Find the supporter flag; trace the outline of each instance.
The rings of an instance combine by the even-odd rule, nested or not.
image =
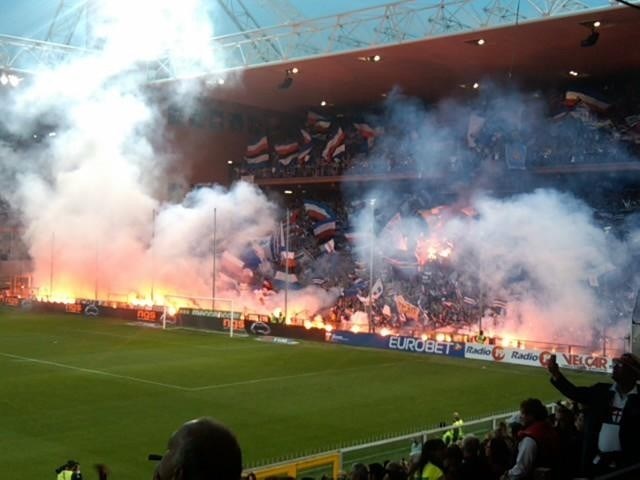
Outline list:
[[[243,262],[245,267],[253,270],[257,269],[262,261],[259,254],[256,250],[253,245],[248,245],[241,254],[239,258]]]
[[[396,305],[398,312],[406,317],[406,318],[417,321],[419,318],[420,312],[420,308],[406,301],[402,295],[396,295],[394,299],[395,299]]]
[[[300,148],[298,154],[298,158],[300,162],[305,163],[309,161],[310,159],[311,152],[313,148],[313,141],[311,136],[307,130],[301,128],[301,141]]]
[[[274,275],[273,286],[279,289],[284,289],[288,283],[289,289],[297,289],[302,288],[298,281],[297,275],[291,273],[287,274],[286,272],[279,271]]]
[[[322,247],[327,253],[331,253],[335,252],[335,243],[334,239],[330,239],[330,240],[322,245]]]
[[[290,270],[295,268],[297,263],[295,257],[295,253],[296,252],[283,250],[281,253],[282,265],[282,266],[286,268],[287,266]]]
[[[284,229],[283,222],[279,222],[277,227],[273,233],[271,237],[270,245],[271,255],[272,260],[277,262],[280,256],[280,252],[284,249],[285,243]]]
[[[371,292],[371,297],[375,300],[376,300],[382,295],[384,288],[383,289],[383,284],[381,279],[377,279],[372,288],[370,294]]]
[[[275,145],[274,149],[278,157],[278,162],[283,165],[287,166],[294,160],[298,158],[299,154],[299,144],[296,142],[290,142],[288,143]]]
[[[239,258],[229,252],[225,251],[221,258],[221,271],[236,281],[247,283],[253,275],[253,272],[249,269],[245,267],[245,263]]]
[[[307,116],[307,125],[311,128],[316,132],[320,133],[324,133],[328,132],[331,126],[331,122],[324,116],[313,111],[308,111]]]
[[[469,148],[476,148],[476,141],[485,124],[486,119],[474,113],[471,113],[468,123],[467,136],[467,144]]]
[[[373,147],[375,139],[378,135],[378,131],[366,123],[353,123],[354,126],[362,138],[367,139],[367,144],[369,148]]]
[[[314,130],[319,133],[326,133],[330,130],[331,126],[331,122],[328,120],[319,120],[314,126]]]
[[[302,247],[296,254],[296,260],[301,264],[308,264],[312,263],[315,259],[314,255],[306,248]]]
[[[302,163],[308,163],[311,158],[311,152],[314,146],[310,143],[306,145],[302,145],[298,154],[298,160]]]
[[[468,296],[464,296],[462,300],[463,302],[464,303],[468,305],[473,306],[477,305],[478,303],[477,299]]]
[[[245,161],[250,167],[263,166],[267,163],[268,163],[270,158],[268,153],[264,153],[253,157],[245,157]]]
[[[312,219],[320,221],[324,221],[335,218],[335,215],[331,208],[322,202],[317,201],[313,200],[304,200],[304,207],[307,214]]]
[[[492,301],[491,308],[495,311],[500,315],[504,314],[506,312],[507,302],[507,301],[499,299],[495,299]]]
[[[511,170],[526,170],[526,166],[527,148],[525,144],[519,143],[512,143],[505,145],[505,156],[507,167]]]
[[[303,145],[312,143],[312,138],[308,131],[305,129],[300,129],[300,131],[302,139],[302,143]]]
[[[328,240],[334,237],[336,232],[336,224],[335,220],[326,220],[328,221],[319,222],[314,228],[314,234],[316,238],[320,241]]]
[[[234,288],[238,288],[238,282],[234,279],[222,272],[219,272],[217,276],[218,281],[220,281],[223,285],[228,286],[230,286]]]
[[[418,264],[415,259],[409,260],[400,259],[398,258],[384,257],[384,260],[391,265],[393,271],[396,277],[399,277],[405,279],[410,279],[415,278],[418,274]]]
[[[636,143],[640,143],[640,114],[635,115],[630,115],[625,118],[625,122],[627,126],[626,132],[623,138],[632,141]]]
[[[256,141],[246,146],[246,152],[245,157],[250,158],[255,157],[269,151],[269,148],[267,136],[263,136]]]
[[[581,103],[596,111],[603,112],[607,110],[611,105],[604,98],[601,94],[582,89],[580,90],[568,90],[565,95],[565,104],[571,107],[576,106]]]
[[[352,285],[347,287],[343,291],[343,295],[346,297],[352,297],[357,296],[359,292],[365,288],[367,284],[366,280],[360,278],[356,278]]]
[[[328,160],[332,160],[334,159],[345,151],[345,135],[342,129],[343,128],[339,128],[328,140],[322,153],[322,157]]]

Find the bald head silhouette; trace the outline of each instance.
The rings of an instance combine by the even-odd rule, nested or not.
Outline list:
[[[153,480],[240,480],[242,469],[242,460],[240,447],[233,433],[223,425],[209,418],[200,418],[187,422],[170,437],[167,451],[156,469]]]

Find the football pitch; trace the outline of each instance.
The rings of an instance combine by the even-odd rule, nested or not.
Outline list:
[[[145,328],[110,319],[64,315],[31,314],[5,309],[0,310],[0,452],[0,468],[14,479],[54,478],[53,470],[70,458],[81,462],[86,480],[97,478],[90,468],[95,462],[108,464],[115,479],[149,479],[154,465],[146,460],[148,453],[163,453],[169,434],[186,420],[207,415],[227,424],[238,436],[246,464],[262,464],[286,456],[306,454],[430,427],[450,419],[454,409],[466,419],[517,409],[522,398],[537,397],[547,402],[561,398],[550,385],[544,369],[308,342],[290,345],[260,342],[253,338],[229,338],[225,335],[191,331]],[[571,375],[578,383],[589,384],[602,377],[587,373]]]

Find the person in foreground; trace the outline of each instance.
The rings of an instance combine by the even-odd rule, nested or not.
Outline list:
[[[242,459],[240,447],[233,433],[224,426],[208,418],[200,418],[187,422],[170,437],[167,451],[163,456],[154,473],[153,480],[240,480],[242,471]]]
[[[559,437],[547,419],[548,413],[546,406],[538,399],[530,398],[522,402],[520,406],[521,417],[524,428],[517,433],[518,449],[515,465],[501,477],[505,480],[521,480],[533,478],[535,469],[542,468],[554,469],[558,463]]]
[[[599,383],[586,387],[579,387],[570,382],[561,372],[554,356],[549,361],[547,367],[551,375],[551,382],[563,395],[585,406],[584,423],[584,437],[580,463],[584,474],[596,475],[612,471],[618,468],[640,462],[640,448],[638,448],[638,437],[640,430],[640,400],[637,383],[640,378],[640,358],[630,353],[625,353],[618,358],[613,359],[612,383]]]

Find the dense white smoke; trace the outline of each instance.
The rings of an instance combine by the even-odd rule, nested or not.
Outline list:
[[[455,244],[459,260],[456,266],[461,272],[472,271],[481,283],[480,289],[502,299],[508,299],[507,315],[500,330],[518,338],[562,341],[566,343],[589,344],[599,321],[607,317],[605,302],[595,292],[593,285],[600,276],[623,265],[625,250],[621,244],[593,223],[592,212],[587,206],[569,195],[549,190],[538,190],[533,193],[520,195],[504,200],[482,197],[473,202],[479,217],[467,220],[455,219],[446,224],[443,234]]]
[[[40,295],[54,299],[93,298],[120,300],[150,300],[152,288],[157,301],[164,295],[210,296],[212,292],[212,248],[215,208],[218,272],[226,271],[222,256],[226,252],[236,258],[273,232],[279,209],[256,188],[242,182],[230,188],[202,188],[190,193],[180,205],[162,202],[167,182],[161,136],[165,121],[147,81],[145,68],[153,69],[155,59],[168,58],[177,76],[220,71],[225,59],[216,57],[211,46],[212,30],[209,16],[199,0],[108,1],[100,2],[100,9],[93,12],[92,37],[99,49],[49,70],[40,72],[15,90],[6,117],[12,119],[6,128],[23,137],[37,131],[46,140],[26,150],[12,151],[6,147],[2,156],[3,194],[21,216],[25,229],[24,237],[34,262],[34,279]],[[166,89],[185,107],[200,93],[197,82],[179,82]],[[277,296],[260,305],[252,292],[246,291],[234,306],[264,307],[282,300]],[[230,285],[220,281],[216,296],[238,296],[233,277]],[[312,307],[328,299],[319,295]]]
[[[544,115],[544,105],[536,95],[490,88],[488,92],[462,104],[449,99],[429,108],[394,91],[390,96],[383,114],[366,119],[373,125],[384,127],[386,135],[379,139],[369,161],[385,169],[390,155],[411,159],[422,176],[445,174],[449,184],[439,186],[437,190],[449,192],[449,198],[443,201],[437,191],[429,191],[424,181],[413,182],[401,191],[379,186],[368,192],[346,190],[345,195],[349,200],[375,199],[375,207],[363,207],[353,221],[359,238],[365,239],[357,251],[361,264],[369,265],[371,251],[369,239],[374,228],[374,280],[390,270],[389,258],[397,257],[410,263],[417,261],[416,246],[422,242],[434,248],[435,256],[453,246],[449,262],[459,285],[471,281],[475,295],[484,300],[499,299],[508,303],[505,314],[496,322],[486,317],[484,324],[489,333],[533,340],[548,340],[577,344],[599,343],[598,337],[606,325],[608,335],[621,337],[627,334],[629,318],[614,318],[609,301],[602,296],[603,284],[608,282],[610,291],[622,278],[631,258],[632,242],[624,242],[593,222],[593,209],[570,194],[547,189],[505,198],[497,198],[488,192],[500,175],[511,175],[504,171],[504,158],[494,158],[498,148],[471,151],[476,139],[472,137],[471,118],[488,119],[482,130],[496,145],[509,139],[530,139],[548,135],[554,126]],[[442,203],[450,205],[443,211],[430,211]],[[613,144],[603,148],[603,152],[623,148]],[[631,233],[627,238],[632,240],[638,236]]]

